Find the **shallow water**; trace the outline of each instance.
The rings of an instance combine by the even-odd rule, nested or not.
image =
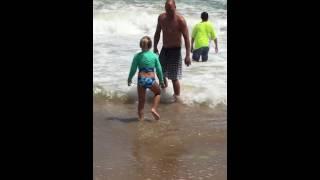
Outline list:
[[[107,101],[95,101],[93,110],[94,114],[94,119],[93,123],[94,131],[94,180],[108,179],[113,180],[129,179],[135,180],[148,179],[152,180],[175,179],[207,179],[224,180],[227,178],[226,171],[226,112],[225,107],[218,107],[213,110],[207,107],[189,107],[178,103],[170,104],[160,104],[159,111],[161,118],[159,121],[153,120],[149,111],[151,105],[147,103],[145,109],[145,121],[139,122],[136,115],[136,104],[131,104],[111,103]]]

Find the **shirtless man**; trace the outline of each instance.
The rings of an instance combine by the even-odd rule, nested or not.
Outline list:
[[[176,13],[176,6],[174,0],[167,0],[165,4],[165,10],[166,12],[159,15],[158,20],[156,31],[154,37],[154,52],[159,54],[157,46],[160,38],[161,29],[163,32],[163,46],[160,53],[159,57],[163,72],[164,78],[165,87],[169,86],[168,85],[167,78],[173,81],[172,82],[174,93],[174,97],[176,101],[180,95],[180,85],[179,80],[182,76],[182,68],[181,45],[181,35],[183,36],[185,44],[186,51],[186,55],[184,61],[187,66],[191,65],[190,56],[190,46],[189,35],[187,25],[185,19],[180,14]]]

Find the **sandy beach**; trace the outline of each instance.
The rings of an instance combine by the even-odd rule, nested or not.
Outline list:
[[[143,179],[147,180],[182,179],[205,179],[226,180],[226,174],[227,153],[226,142],[226,107],[219,106],[214,109],[206,107],[191,107],[177,103],[169,104],[160,104],[159,111],[161,118],[159,121],[153,120],[149,111],[151,103],[147,103],[145,109],[145,121],[139,123],[136,113],[136,104],[132,103],[117,103],[95,98],[93,107],[94,157],[94,180],[139,180]]]

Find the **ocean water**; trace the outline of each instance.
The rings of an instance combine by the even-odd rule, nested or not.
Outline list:
[[[127,80],[129,70],[134,54],[140,51],[139,42],[140,38],[146,35],[150,36],[152,40],[155,32],[158,15],[164,11],[165,0],[120,0],[116,1],[106,0],[93,0],[93,68],[94,96],[101,95],[109,99],[119,101],[137,100],[136,85],[128,87]],[[183,64],[183,76],[180,82],[181,88],[181,98],[183,103],[191,106],[196,105],[203,105],[213,107],[219,104],[227,105],[227,0],[176,0],[177,12],[184,16],[187,23],[190,36],[193,26],[197,23],[201,21],[200,16],[201,12],[205,11],[209,13],[209,19],[214,25],[217,33],[219,49],[219,54],[214,54],[214,42],[211,43],[208,62],[192,62],[192,65],[188,67]],[[169,80],[169,87],[162,95],[161,101],[164,102],[172,96],[173,91],[171,82]],[[185,47],[183,43],[182,48],[182,56],[185,57]],[[162,46],[162,36],[158,45],[159,51]],[[147,95],[150,100],[152,93],[148,91]],[[136,84],[136,74],[132,83]]]

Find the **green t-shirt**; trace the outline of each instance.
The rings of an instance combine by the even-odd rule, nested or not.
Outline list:
[[[208,21],[203,21],[197,24],[196,24],[192,31],[192,38],[194,38],[195,44],[195,49],[198,49],[202,47],[208,47],[209,45],[210,40],[215,40],[216,38],[216,33],[214,27],[212,23]]]
[[[141,51],[134,56],[131,66],[128,79],[130,82],[132,79],[132,78],[136,72],[137,68],[147,67],[156,68],[156,72],[159,79],[160,84],[164,82],[163,77],[163,75],[161,65],[159,61],[158,55],[150,51]]]

